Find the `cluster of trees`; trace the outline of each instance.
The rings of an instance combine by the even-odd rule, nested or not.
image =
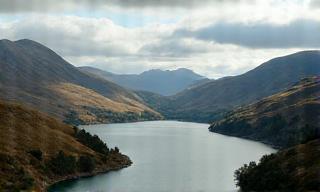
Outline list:
[[[244,192],[249,191],[320,191],[319,167],[320,163],[319,159],[320,157],[318,152],[319,150],[320,140],[313,140],[306,144],[295,147],[273,154],[263,156],[260,160],[259,163],[251,162],[236,170],[234,175],[236,183]]]
[[[45,170],[53,173],[57,175],[65,175],[72,174],[76,172],[91,172],[95,169],[96,165],[96,161],[95,161],[94,157],[88,156],[81,156],[78,158],[72,155],[66,155],[63,151],[59,151],[57,154],[45,162],[43,162]],[[118,153],[120,152],[118,148],[113,149],[109,149],[105,143],[96,135],[91,135],[88,131],[87,133],[84,129],[80,129],[74,126],[74,132],[75,130],[74,136],[79,142],[97,152],[103,155],[103,159],[107,159],[107,156],[111,153]],[[38,149],[34,149],[27,152],[36,159],[41,162],[43,159],[42,155],[42,151]]]
[[[236,185],[240,187],[242,191],[279,191],[293,189],[289,182],[291,182],[290,179],[286,173],[282,171],[282,167],[281,169],[280,164],[281,163],[275,162],[275,154],[266,155],[261,158],[259,164],[254,163],[256,162],[251,162],[247,164],[235,171],[235,177]]]
[[[83,129],[79,130],[77,127],[74,127],[75,133],[75,137],[79,142],[95,151],[105,155],[108,155],[109,151],[109,149],[105,143],[96,135],[92,135],[88,132],[87,132]]]
[[[66,155],[63,151],[59,151],[57,155],[53,157],[47,162],[47,166],[51,172],[52,171],[54,174],[61,175],[66,175],[74,173],[77,171],[82,172],[91,172],[95,169],[96,165],[94,158],[89,156],[80,156],[77,160],[74,156],[70,155]]]
[[[60,175],[64,175],[71,174],[75,172],[77,167],[77,161],[75,157],[70,155],[66,155],[63,151],[59,151],[57,155],[51,158],[47,163],[47,167],[55,174]]]

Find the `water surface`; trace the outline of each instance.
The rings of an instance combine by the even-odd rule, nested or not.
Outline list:
[[[128,168],[88,178],[60,183],[50,190],[52,191],[89,192],[208,192],[235,191],[236,187],[234,183],[233,176],[234,170],[240,167],[245,163],[258,160],[262,155],[271,153],[276,151],[271,148],[263,144],[233,137],[229,137],[218,134],[212,133],[208,131],[208,124],[202,124],[185,122],[167,121],[153,121],[151,122],[146,122],[119,124],[98,125],[82,126],[88,131],[99,136],[102,139],[111,147],[118,146],[121,152],[128,155],[133,160],[133,165]]]

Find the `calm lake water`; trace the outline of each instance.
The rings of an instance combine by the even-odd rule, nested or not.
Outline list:
[[[98,136],[108,143],[110,147],[118,146],[122,152],[130,157],[133,161],[133,165],[122,170],[74,181],[63,182],[53,187],[50,191],[62,192],[66,191],[75,192],[187,192],[209,192],[236,191],[236,187],[234,183],[233,176],[234,171],[245,163],[259,160],[262,155],[275,152],[275,150],[263,144],[242,139],[215,134],[208,131],[208,124],[202,124],[185,122],[167,121],[155,121],[151,122],[146,122],[119,124],[98,125],[82,126],[88,131]]]

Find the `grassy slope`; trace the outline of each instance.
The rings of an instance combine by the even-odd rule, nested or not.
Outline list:
[[[59,180],[89,174],[94,174],[94,172],[98,172],[121,168],[129,165],[130,161],[128,157],[120,154],[115,154],[109,155],[107,161],[103,161],[102,155],[81,144],[73,137],[74,131],[72,127],[64,124],[46,115],[17,104],[9,104],[0,101],[0,159],[1,163],[0,182],[0,192],[7,186],[19,186],[20,178],[28,179],[30,177],[35,180],[34,190],[43,190],[49,185]],[[76,172],[75,174],[64,176],[60,176],[47,172],[44,167],[44,163],[54,155],[56,155],[60,150],[64,151],[68,155],[72,155],[76,157],[83,155],[91,156],[95,159],[97,166],[93,173],[82,173]],[[41,163],[27,152],[34,149],[40,149],[43,153],[44,159]]]
[[[302,80],[297,84],[291,88],[285,91],[266,98],[256,103],[239,108],[231,112],[223,119],[212,124],[210,128],[211,131],[229,135],[248,138],[265,142],[282,148],[292,146],[319,136],[320,122],[320,102],[319,98],[320,92],[320,82],[318,77],[308,78]]]
[[[113,119],[104,118],[106,119],[98,118],[94,111],[100,110],[109,111],[113,111],[118,113],[131,112],[136,114],[136,120],[139,120],[139,114],[142,112],[149,112],[153,118],[160,119],[161,115],[141,103],[139,97],[132,92],[125,89],[111,82],[83,73],[75,67],[70,64],[50,49],[34,41],[26,40],[15,41],[1,40],[0,45],[0,96],[2,99],[21,102],[39,110],[50,114],[58,118],[63,119],[72,112],[77,113],[75,117],[86,123],[101,122],[112,122]],[[69,96],[77,96],[77,98],[85,98],[85,102],[77,102]],[[86,106],[97,109],[93,111],[87,110]],[[88,98],[88,93],[93,93],[96,95]],[[82,115],[88,113],[90,117]]]

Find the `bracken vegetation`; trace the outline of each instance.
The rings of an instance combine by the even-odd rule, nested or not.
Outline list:
[[[8,155],[1,153],[0,154],[0,191],[17,192],[25,190],[31,190],[34,185],[34,180],[25,169],[21,166],[19,166],[19,163],[12,157]]]

